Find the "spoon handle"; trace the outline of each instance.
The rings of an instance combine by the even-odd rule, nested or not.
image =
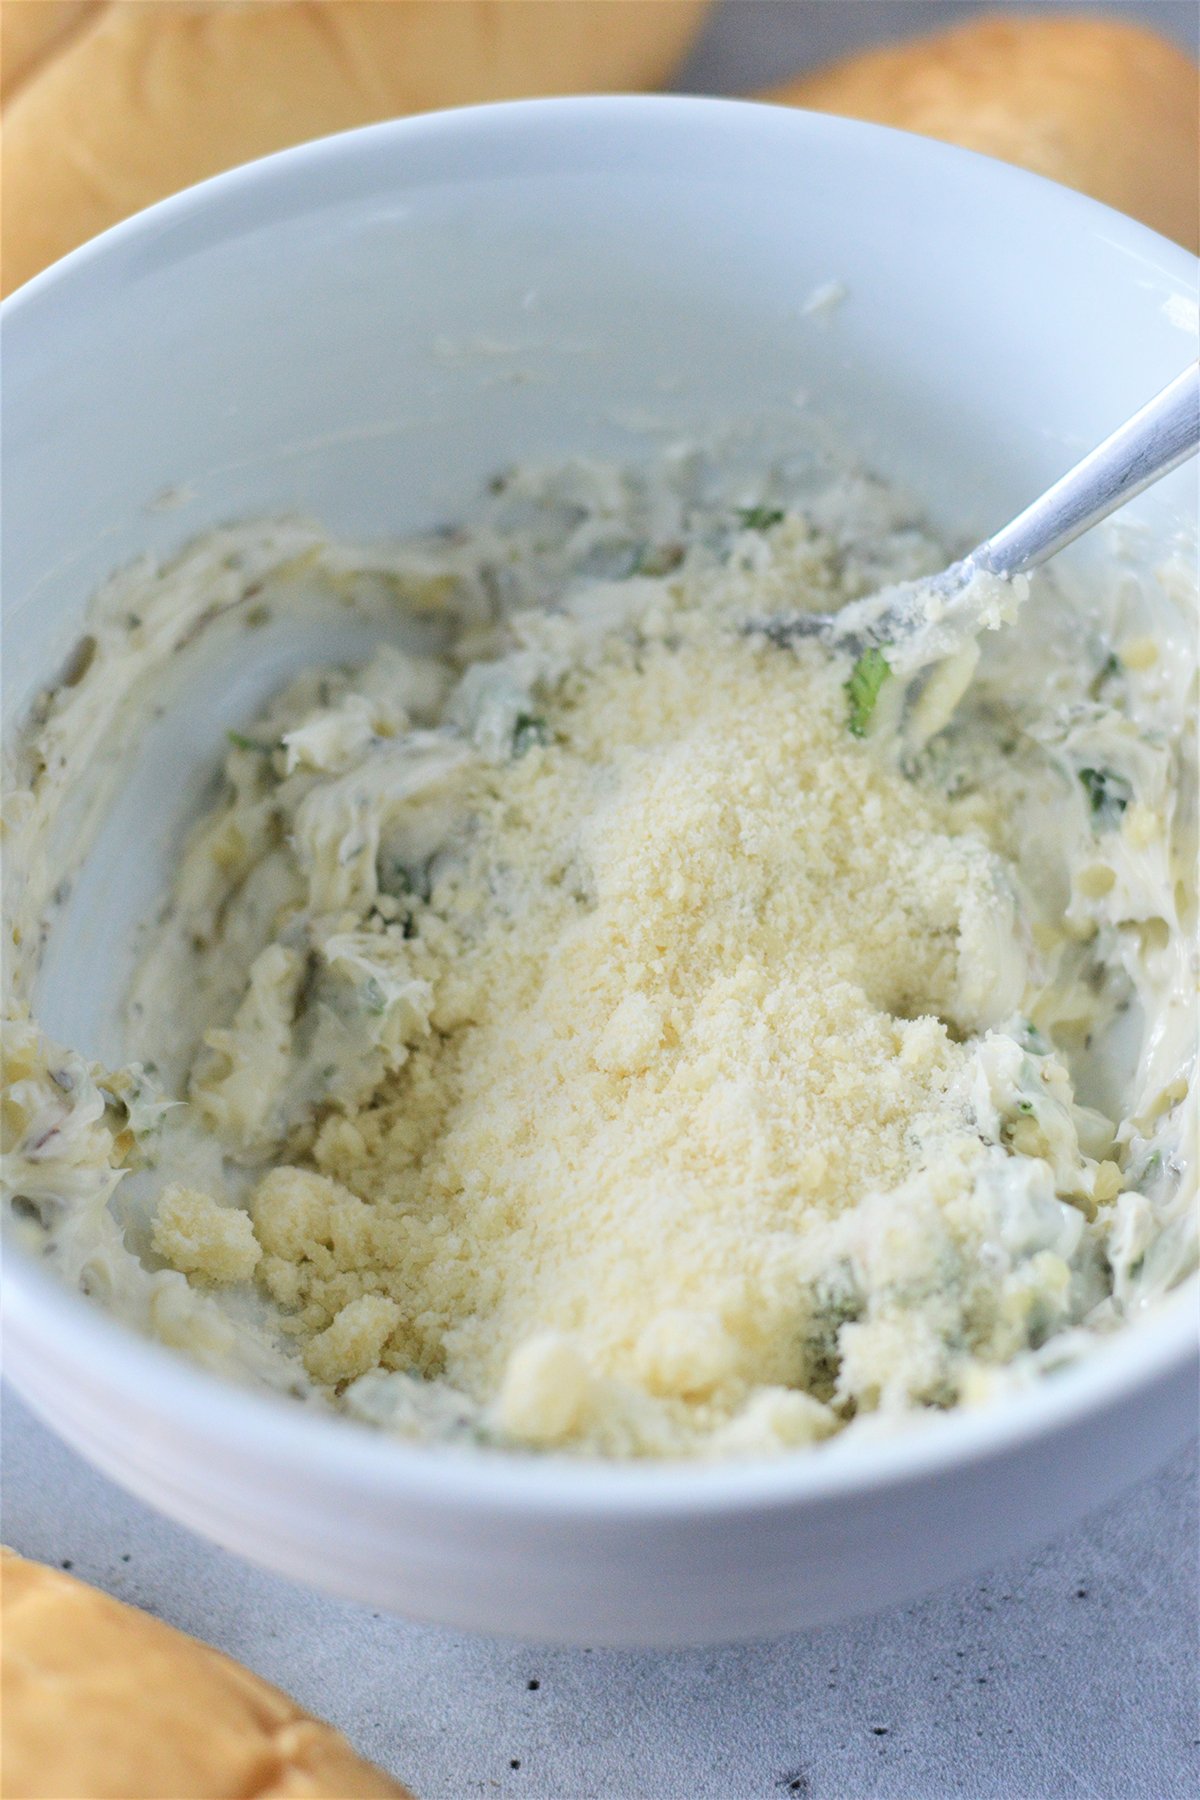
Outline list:
[[[1195,453],[1200,445],[1200,362],[1195,362],[1015,518],[974,550],[966,562],[1000,576],[1011,576],[1033,568]]]

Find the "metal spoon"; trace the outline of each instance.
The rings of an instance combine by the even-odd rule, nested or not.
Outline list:
[[[989,578],[1006,581],[1037,566],[1195,453],[1200,445],[1200,361],[1193,364],[1005,526],[939,574],[902,584],[851,604],[835,614],[812,613],[766,619],[748,626],[782,645],[812,635],[857,657],[870,648],[901,648],[900,661],[909,666],[927,660],[910,642],[924,629],[935,636],[938,660],[962,646],[984,623]]]

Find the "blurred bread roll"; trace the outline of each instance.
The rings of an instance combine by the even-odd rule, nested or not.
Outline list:
[[[989,15],[930,37],[866,52],[805,75],[765,96],[780,102],[905,128],[1016,163],[1086,192],[1195,250],[1200,239],[1200,69],[1181,49],[1133,22],[1074,15]]]
[[[7,98],[47,55],[85,22],[87,15],[97,10],[96,0],[3,0],[0,4],[0,98]]]
[[[559,93],[654,87],[668,76],[697,30],[709,0],[282,0],[212,0],[208,5],[114,0],[20,87],[3,113],[4,202],[0,266],[5,292],[120,218],[211,174],[288,145],[395,115],[473,102]]]
[[[4,1733],[1,1792],[7,1800],[272,1800],[387,1800],[413,1800],[408,1791],[356,1755],[343,1737],[237,1663],[148,1615],[67,1576],[5,1551],[0,1562],[0,1670]]]

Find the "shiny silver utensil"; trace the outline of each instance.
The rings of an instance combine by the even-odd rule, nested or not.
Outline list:
[[[939,659],[979,629],[988,578],[1004,581],[1031,570],[1197,452],[1200,442],[1200,361],[1193,364],[999,531],[939,574],[902,584],[851,604],[835,614],[803,614],[769,618],[748,626],[783,644],[814,635],[854,656],[903,644],[921,630],[936,627]]]

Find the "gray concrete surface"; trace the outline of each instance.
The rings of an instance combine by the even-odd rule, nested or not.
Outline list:
[[[545,1649],[436,1631],[331,1600],[245,1565],[148,1511],[86,1467],[9,1396],[5,1410],[5,1539],[25,1553],[62,1566],[230,1652],[338,1724],[359,1747],[411,1785],[421,1800],[770,1800],[1175,1800],[1200,1791],[1200,1720],[1196,1704],[1197,1518],[1195,1447],[1176,1458],[1162,1474],[1033,1557],[904,1609],[765,1645],[661,1654]]]
[[[911,1607],[769,1645],[663,1655],[547,1650],[438,1632],[333,1601],[248,1567],[149,1512],[78,1461],[9,1395],[3,1412],[4,1539],[26,1554],[59,1564],[235,1654],[333,1721],[426,1800],[488,1795],[536,1800],[1039,1800],[1169,1800],[1200,1789],[1197,1457],[1194,1445],[1154,1479],[1035,1556]],[[935,0],[725,0],[679,78],[683,90],[746,92],[858,44],[929,28],[974,8]],[[1196,48],[1200,9],[1192,0],[1144,0],[1144,4],[1093,4],[1085,10],[1133,15]]]

